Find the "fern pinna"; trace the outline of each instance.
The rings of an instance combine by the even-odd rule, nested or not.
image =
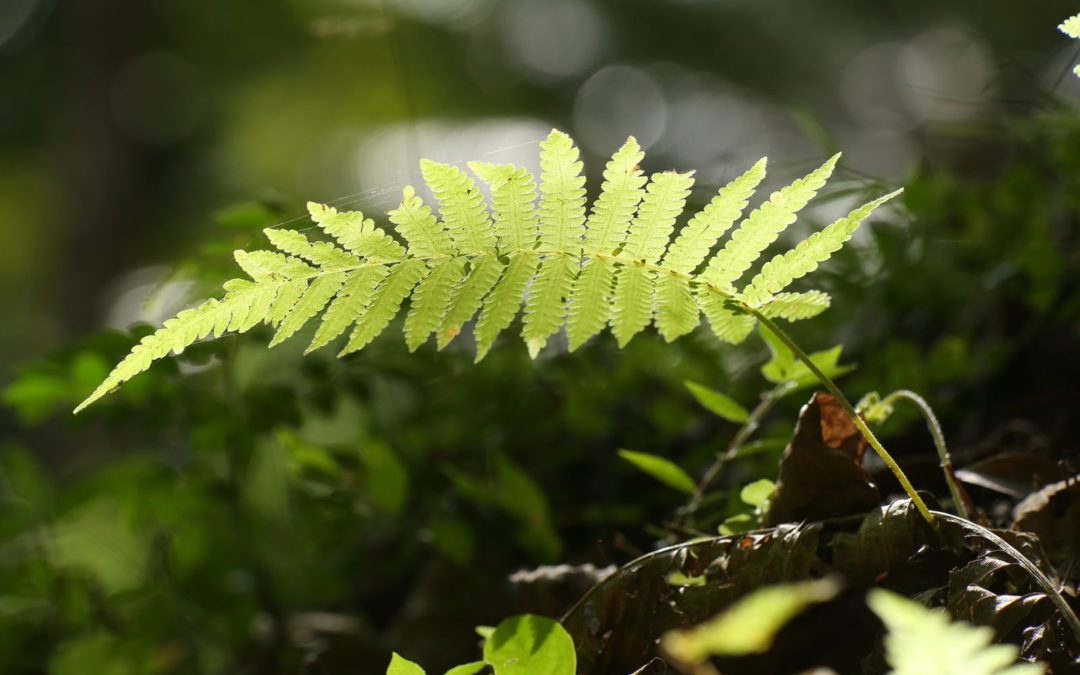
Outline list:
[[[411,351],[434,335],[437,346],[443,348],[475,317],[476,360],[481,360],[524,306],[522,336],[533,358],[565,326],[571,351],[609,326],[621,347],[652,322],[668,342],[695,330],[703,313],[718,339],[737,344],[749,335],[760,316],[791,321],[813,317],[829,307],[830,297],[822,291],[786,292],[791,282],[809,273],[847,241],[862,221],[894,192],[858,208],[768,262],[742,287],[736,284],[829,179],[838,157],[776,192],[741,221],[723,246],[712,254],[721,237],[736,224],[765,173],[765,159],[725,186],[671,238],[693,184],[693,173],[661,172],[646,178],[639,165],[645,154],[631,137],[607,163],[601,192],[586,216],[585,180],[578,150],[567,134],[554,130],[540,145],[540,184],[528,170],[511,165],[471,162],[467,167],[490,187],[490,209],[472,176],[455,166],[423,160],[421,172],[439,203],[439,216],[408,186],[399,205],[388,214],[404,245],[359,212],[339,212],[329,206],[309,204],[311,218],[331,240],[314,241],[298,231],[270,228],[264,232],[276,250],[236,251],[236,261],[249,278],[226,281],[223,296],[183,311],[139,342],[77,410],[85,407],[162,358],[211,335],[245,332],[262,323],[277,329],[270,344],[276,346],[322,314],[308,351],[323,347],[348,332],[341,356],[363,349],[389,325],[408,300],[403,333]]]

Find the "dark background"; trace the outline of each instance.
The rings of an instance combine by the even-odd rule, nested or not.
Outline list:
[[[620,562],[652,545],[679,499],[618,461],[617,447],[656,451],[699,473],[734,428],[699,409],[680,384],[690,378],[724,389],[749,406],[764,385],[756,370],[766,353],[758,340],[736,349],[719,346],[703,330],[669,347],[650,331],[619,353],[608,336],[573,356],[556,345],[534,364],[511,339],[475,368],[467,342],[438,356],[430,346],[410,356],[395,335],[340,363],[325,355],[299,360],[299,347],[265,351],[263,336],[227,340],[180,363],[166,363],[78,419],[67,413],[131,344],[130,325],[159,322],[226,279],[231,249],[259,245],[259,227],[293,223],[309,198],[378,215],[395,205],[421,158],[535,163],[536,145],[553,125],[572,134],[584,150],[593,195],[604,159],[631,133],[647,149],[646,170],[697,168],[696,204],[763,154],[770,157],[770,189],[806,172],[838,148],[846,153],[835,180],[784,241],[789,244],[874,192],[906,186],[903,206],[879,217],[817,279],[836,299],[828,315],[793,330],[808,350],[841,343],[859,369],[842,382],[851,397],[909,386],[937,407],[960,463],[1016,448],[1054,460],[1075,458],[1078,440],[1080,131],[1077,48],[1054,27],[1078,7],[1072,2],[840,2],[496,0],[242,0],[220,3],[153,0],[5,0],[0,9],[0,363],[7,405],[0,417],[0,669],[4,672],[293,672],[317,662],[327,672],[376,672],[393,646],[437,667],[470,658],[475,626],[518,610],[506,573],[539,562]],[[886,430],[917,471],[933,451],[913,415],[899,415]],[[774,455],[734,468],[724,486],[775,475]],[[799,401],[770,417],[769,435],[789,434]],[[915,482],[939,489],[929,469]]]

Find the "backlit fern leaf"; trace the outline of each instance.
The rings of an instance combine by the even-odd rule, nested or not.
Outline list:
[[[405,256],[407,250],[384,231],[376,226],[372,219],[366,219],[361,212],[339,212],[334,208],[312,202],[307,204],[310,217],[324,231],[335,239],[343,247],[354,255],[383,260],[398,260]]]
[[[846,243],[865,218],[869,216],[878,206],[899,194],[895,192],[869,202],[834,222],[822,230],[814,233],[787,252],[777,256],[765,263],[743,292],[744,297],[749,304],[759,306],[767,302],[777,293],[785,288],[793,281],[815,270],[819,263],[826,260]]]
[[[510,263],[486,298],[475,329],[478,362],[485,356],[499,334],[512,323],[518,313],[525,295],[526,285],[536,272],[539,260],[531,255],[537,244],[539,234],[538,215],[536,207],[536,183],[531,173],[520,167],[474,162],[469,164],[470,168],[491,187],[495,230],[498,237],[498,251],[511,257]]]
[[[401,205],[387,213],[389,218],[409,244],[409,251],[412,255],[420,257],[430,257],[444,255],[452,255],[457,253],[450,235],[432,213],[431,208],[425,205],[420,197],[415,194],[415,189],[408,185],[404,190]]]
[[[768,318],[780,318],[790,321],[800,320],[814,317],[826,310],[831,305],[831,298],[824,292],[814,290],[801,293],[781,293],[776,295],[760,308],[762,314]]]
[[[541,262],[537,276],[528,295],[522,333],[530,353],[534,356],[542,349],[550,336],[560,330],[565,320],[565,304],[580,264],[583,236],[585,232],[585,179],[582,173],[583,165],[579,158],[579,151],[565,133],[554,130],[540,146],[541,182],[539,251],[554,254]]]
[[[803,208],[825,184],[839,158],[836,154],[821,167],[771,195],[768,201],[756,209],[738,227],[722,250],[714,256],[703,276],[710,284],[722,288],[733,288],[732,284],[746,271],[767,247],[774,242],[780,233],[795,221],[797,212]]]
[[[405,320],[404,329],[407,345],[410,351],[415,351],[439,327],[453,300],[452,293],[465,277],[465,261],[461,258],[452,258],[435,263],[426,277],[422,279],[412,295],[412,303]]]
[[[693,181],[692,173],[660,172],[645,186],[641,149],[631,138],[608,162],[602,191],[586,221],[584,180],[579,152],[567,135],[554,130],[541,145],[541,184],[525,168],[477,162],[468,167],[491,187],[491,213],[472,177],[454,166],[423,161],[422,173],[439,202],[440,220],[408,186],[398,207],[387,214],[404,244],[360,214],[309,203],[310,216],[328,240],[315,239],[296,231],[270,228],[265,233],[275,250],[236,252],[237,265],[251,278],[226,281],[223,296],[186,309],[139,342],[77,410],[86,406],[170,354],[179,354],[195,342],[230,332],[243,333],[263,324],[276,329],[270,345],[276,345],[318,320],[308,351],[325,346],[352,329],[340,355],[363,349],[382,333],[409,303],[404,322],[405,344],[414,351],[434,333],[439,348],[445,347],[478,312],[474,331],[479,361],[525,305],[522,334],[529,352],[534,358],[554,334],[565,328],[573,349],[609,325],[621,347],[653,321],[668,342],[695,329],[703,312],[714,334],[725,342],[741,343],[761,317],[797,320],[816,315],[829,306],[829,296],[819,291],[792,292],[784,290],[838,250],[874,209],[897,193],[872,201],[765,263],[745,288],[737,289],[736,283],[823,186],[838,158],[776,193],[743,220],[725,246],[700,269],[723,234],[733,226],[765,175],[764,159],[727,185],[672,238]]]
[[[439,202],[442,219],[459,252],[469,254],[489,252],[495,248],[496,238],[482,195],[473,180],[460,168],[427,160],[421,160],[421,172]]]
[[[645,155],[632,137],[613,156],[604,170],[604,183],[587,222],[584,243],[585,250],[607,255],[612,253],[623,244],[629,227],[644,193],[645,177],[639,165]],[[614,282],[615,264],[607,257],[595,257],[587,261],[575,280],[569,300],[567,328],[569,346],[572,351],[603,330],[610,317],[611,290]]]

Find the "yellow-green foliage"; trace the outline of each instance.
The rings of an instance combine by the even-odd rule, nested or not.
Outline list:
[[[276,329],[271,346],[281,343],[322,314],[308,351],[323,347],[351,329],[341,355],[362,349],[385,329],[409,300],[403,327],[407,346],[414,351],[433,335],[441,350],[476,316],[477,361],[482,358],[524,307],[522,337],[534,358],[553,335],[565,327],[572,351],[609,326],[621,347],[652,322],[668,342],[697,328],[703,312],[718,338],[734,344],[746,338],[757,321],[746,309],[790,321],[812,317],[829,307],[830,297],[821,291],[785,292],[791,282],[809,273],[847,241],[861,222],[893,193],[866,204],[764,264],[759,273],[740,288],[737,283],[829,179],[838,157],[775,193],[739,223],[726,243],[710,257],[722,236],[736,224],[765,174],[765,159],[719,190],[703,210],[693,216],[671,241],[693,184],[693,173],[661,172],[646,178],[639,165],[645,155],[631,137],[606,166],[602,191],[588,214],[580,153],[568,135],[554,130],[541,145],[539,190],[534,176],[521,167],[474,162],[468,168],[491,188],[490,210],[473,178],[461,168],[424,160],[421,172],[439,203],[439,218],[409,186],[389,218],[405,245],[358,212],[341,212],[321,204],[308,204],[311,217],[328,238],[317,242],[296,231],[270,228],[265,233],[276,251],[235,252],[238,265],[251,278],[226,281],[224,296],[183,311],[139,343],[77,410],[85,407],[162,358],[210,336],[244,332],[262,323]]]
[[[1078,14],[1065,20],[1062,24],[1059,25],[1059,30],[1074,39],[1080,39],[1080,14]],[[1080,78],[1080,65],[1074,66],[1074,73]]]

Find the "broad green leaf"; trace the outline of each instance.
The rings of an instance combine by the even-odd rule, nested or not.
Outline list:
[[[402,657],[395,652],[387,669],[386,675],[425,675],[425,671],[418,665]]]
[[[793,618],[813,604],[831,600],[839,593],[840,587],[836,579],[827,578],[819,580],[772,586],[756,590],[716,617],[689,630],[667,632],[661,640],[661,648],[675,660],[687,664],[701,664],[712,656],[731,656],[762,653],[770,648],[777,633]]]
[[[767,503],[775,491],[776,486],[773,481],[766,479],[760,479],[744,486],[740,492],[740,497],[741,501],[750,506],[760,509]]]
[[[572,638],[558,622],[541,616],[527,614],[510,618],[501,622],[484,644],[484,660],[492,666],[496,675],[576,675],[576,654]]]
[[[665,458],[652,454],[627,450],[623,449],[618,451],[619,456],[662,483],[677,490],[690,494],[695,491],[696,485],[692,478],[676,464]]]
[[[695,382],[687,380],[684,384],[699,403],[711,412],[729,421],[740,424],[745,423],[749,418],[749,412],[741,405],[727,395]]]

